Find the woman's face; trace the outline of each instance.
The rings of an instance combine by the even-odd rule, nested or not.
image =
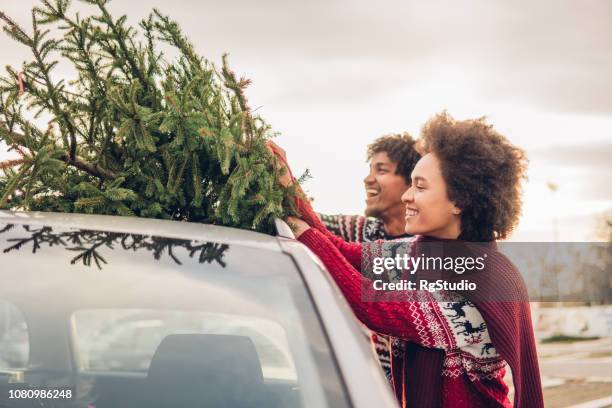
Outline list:
[[[461,210],[448,200],[446,185],[441,170],[439,160],[432,152],[423,156],[416,165],[412,173],[412,185],[402,196],[402,201],[405,205],[406,210],[405,217],[405,232],[414,235],[425,235],[438,238],[451,239],[457,238],[461,231],[460,218]]]

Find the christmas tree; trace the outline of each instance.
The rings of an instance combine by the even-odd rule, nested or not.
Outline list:
[[[32,10],[32,31],[28,32],[0,10],[0,18],[8,35],[31,50],[33,58],[20,68],[7,67],[5,76],[0,77],[0,138],[19,158],[0,162],[0,208],[125,215],[209,223],[273,232],[272,219],[295,213],[292,197],[296,194],[295,187],[286,190],[277,183],[276,160],[265,143],[274,135],[266,122],[250,110],[244,92],[250,80],[236,77],[224,54],[220,68],[199,55],[175,22],[155,10],[139,24],[140,30],[128,25],[126,15],[114,19],[107,7],[109,0],[80,0],[96,7],[97,12],[91,16],[69,15],[69,0],[41,0],[40,5]],[[54,80],[54,70],[60,61],[71,63],[75,73],[74,81]],[[178,56],[170,59],[160,50],[171,46]],[[51,118],[46,127],[36,125],[44,117]]]

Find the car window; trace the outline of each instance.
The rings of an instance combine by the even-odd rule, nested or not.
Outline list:
[[[14,304],[0,299],[0,370],[5,370],[20,369],[26,367],[28,363],[30,349],[28,327],[23,314]]]
[[[155,352],[164,338],[173,334],[188,334],[192,333],[245,336],[252,340],[258,355],[264,378],[268,379],[297,381],[297,374],[287,338],[286,332],[280,324],[272,320],[242,315],[218,314],[189,311],[162,311],[151,309],[100,309],[78,311],[73,314],[74,329],[73,334],[79,361],[79,369],[83,371],[147,371]]]

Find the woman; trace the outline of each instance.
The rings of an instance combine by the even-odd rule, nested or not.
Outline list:
[[[517,222],[521,207],[520,186],[526,167],[523,152],[513,146],[482,119],[457,121],[444,112],[425,124],[422,136],[422,157],[412,173],[412,185],[402,198],[406,206],[406,232],[418,236],[411,242],[393,243],[394,253],[399,249],[406,254],[429,256],[432,249],[458,259],[474,253],[484,254],[485,266],[479,273],[438,275],[453,283],[467,277],[478,286],[478,291],[461,290],[432,292],[424,291],[393,293],[375,291],[364,269],[374,256],[388,254],[388,243],[381,241],[368,244],[347,243],[327,231],[306,200],[297,200],[303,218],[290,217],[289,221],[297,238],[319,256],[351,305],[358,318],[372,330],[391,337],[392,357],[392,383],[398,399],[403,407],[509,407],[508,388],[503,380],[507,363],[513,374],[516,407],[543,407],[537,358],[526,291],[522,278],[512,264],[496,250],[494,240],[506,238]],[[280,178],[284,185],[291,183],[291,177],[286,175]],[[426,277],[431,272],[421,268],[416,275]]]

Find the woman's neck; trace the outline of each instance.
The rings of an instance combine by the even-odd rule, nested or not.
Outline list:
[[[423,241],[436,242],[434,241],[443,242],[447,242],[458,241],[462,240],[459,237],[455,238],[444,238],[436,236],[428,235],[421,235]]]

